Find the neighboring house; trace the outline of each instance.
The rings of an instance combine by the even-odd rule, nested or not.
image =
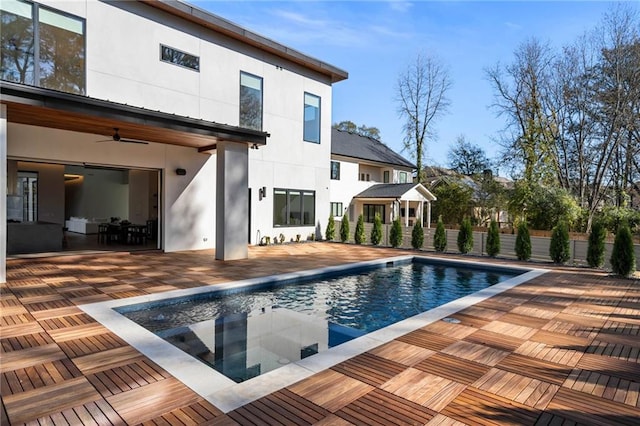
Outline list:
[[[332,84],[348,78],[347,72],[254,33],[182,1],[44,1],[1,0],[2,30],[0,129],[0,175],[8,181],[0,186],[0,226],[5,230],[9,219],[9,245],[28,235],[38,235],[38,244],[48,240],[54,247],[62,240],[37,231],[41,221],[56,224],[59,234],[65,221],[93,224],[114,216],[136,223],[157,222],[158,248],[167,251],[216,248],[216,258],[225,260],[247,258],[247,244],[257,244],[262,237],[283,234],[289,239],[300,233],[305,237],[326,226],[330,180]],[[7,241],[0,237],[0,282],[5,281]]]
[[[507,226],[512,224],[512,220],[507,210],[498,210],[494,208],[487,209],[482,207],[484,199],[488,196],[482,190],[482,186],[470,176],[461,174],[451,169],[435,166],[427,166],[425,169],[425,184],[432,190],[443,184],[455,182],[470,188],[472,192],[471,197],[473,205],[469,206],[470,210],[470,214],[480,226],[488,226],[491,220],[496,220],[500,226]],[[498,176],[494,176],[490,170],[485,170],[484,177],[488,177],[492,179],[505,190],[512,190],[514,185],[513,181],[507,178]]]
[[[430,221],[431,202],[436,199],[423,185],[413,182],[414,165],[379,141],[337,129],[332,129],[331,166],[331,182],[330,186],[331,202],[330,214],[337,218],[341,218],[346,211],[349,215],[349,220],[354,221],[362,213],[366,222],[373,222],[376,213],[380,214],[383,223],[389,223],[399,217],[405,226],[411,226],[420,217],[428,228]]]

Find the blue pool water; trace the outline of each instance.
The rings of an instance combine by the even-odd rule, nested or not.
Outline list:
[[[122,314],[238,382],[242,381],[376,330],[516,276],[520,273],[508,270],[485,270],[426,263],[415,260],[411,263],[374,269],[346,275],[323,278],[305,282],[242,291],[206,293],[189,300],[170,300],[150,305],[130,306],[118,309]]]

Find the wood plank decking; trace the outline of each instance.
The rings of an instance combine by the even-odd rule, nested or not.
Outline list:
[[[218,283],[228,281],[411,253],[387,249],[323,243],[312,243],[270,247],[251,247],[250,259],[224,263],[213,260],[213,252],[122,254],[9,260],[7,284],[0,284],[0,424],[172,424],[262,425],[267,424],[372,425],[559,424],[640,425],[640,281],[611,278],[604,273],[585,269],[560,268],[455,314],[458,324],[439,321],[334,366],[307,379],[227,413],[223,413],[76,307],[81,304]],[[505,262],[471,257],[486,262]]]

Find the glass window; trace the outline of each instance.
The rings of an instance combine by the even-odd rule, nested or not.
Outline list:
[[[304,97],[304,141],[316,143],[320,143],[320,97],[305,92]]]
[[[34,62],[34,27],[32,17],[32,5],[20,1],[10,0],[4,0],[0,2],[1,22],[1,52],[0,75],[3,80],[32,85],[35,85]]]
[[[2,31],[1,38],[2,42],[1,51],[0,77],[4,80],[33,85],[66,92],[80,94],[85,94],[85,23],[83,19],[52,10],[37,4],[31,4],[17,0],[4,0],[0,4]]]
[[[399,183],[407,183],[407,173],[405,172],[400,172],[399,175]]]
[[[315,191],[307,191],[287,189],[274,189],[274,226],[299,226],[314,225],[315,221]]]
[[[194,55],[189,54],[167,46],[161,44],[160,47],[161,60],[170,63],[187,68],[197,71],[199,71],[199,57]]]
[[[373,223],[376,213],[379,214],[383,224],[385,221],[385,205],[373,204],[364,204],[363,209],[363,217],[365,222],[369,223]]]
[[[65,92],[85,94],[85,50],[84,21],[80,19],[61,14],[57,12],[39,7],[39,25],[40,41],[39,60],[40,86]]]
[[[240,115],[239,126],[256,130],[262,130],[263,100],[262,90],[263,82],[262,78],[241,71],[240,80]]]
[[[331,161],[331,179],[336,180],[340,180],[340,162],[336,161]]]
[[[330,203],[331,207],[331,215],[335,217],[338,216],[343,216],[344,213],[343,208],[343,203],[339,202],[332,202]]]
[[[387,170],[383,172],[383,183],[390,183],[390,171]]]

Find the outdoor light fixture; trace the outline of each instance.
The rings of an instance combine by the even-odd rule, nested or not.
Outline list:
[[[186,170],[182,168],[177,168],[175,171],[177,175],[182,176],[186,175]]]
[[[262,200],[264,198],[266,198],[266,186],[261,187],[263,188],[259,188],[259,199]]]

